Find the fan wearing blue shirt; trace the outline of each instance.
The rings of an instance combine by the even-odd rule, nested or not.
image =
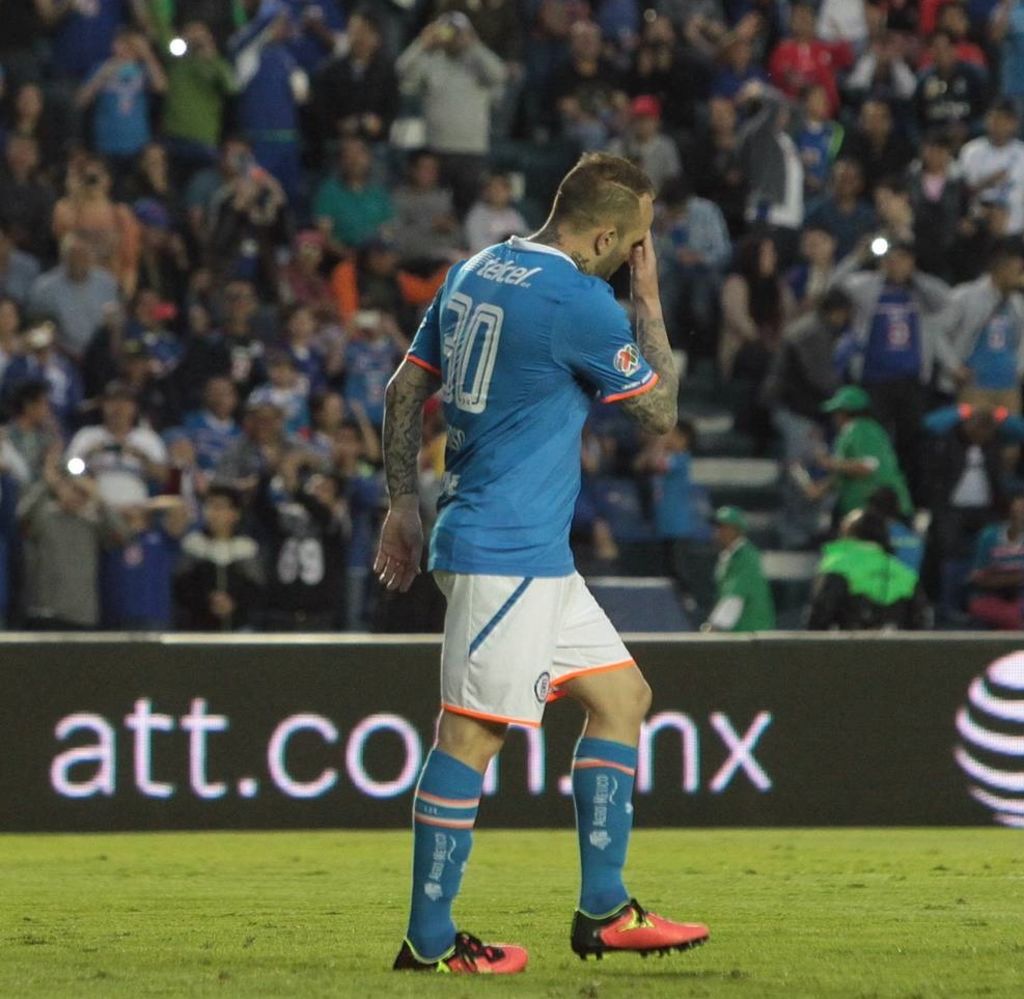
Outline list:
[[[548,698],[567,695],[583,705],[589,717],[574,756],[572,784],[583,878],[570,944],[581,957],[616,950],[684,949],[707,939],[706,926],[677,923],[645,911],[626,891],[621,877],[632,820],[631,798],[640,725],[650,703],[650,690],[624,644],[574,568],[568,535],[580,482],[581,433],[593,398],[622,406],[648,433],[665,434],[676,422],[678,379],[662,316],[651,226],[653,207],[652,181],[637,166],[615,156],[589,153],[561,181],[549,219],[535,236],[489,247],[450,271],[388,388],[384,432],[385,471],[390,501],[374,569],[388,589],[407,590],[419,571],[423,547],[417,490],[423,402],[439,388],[448,430],[444,474],[428,564],[447,599],[438,737],[420,776],[414,803],[413,880],[409,926],[394,969],[509,974],[523,970],[528,954],[518,945],[488,945],[455,927],[450,913],[469,854],[484,773],[511,723],[539,727]],[[631,272],[637,335],[607,282],[628,260]]]

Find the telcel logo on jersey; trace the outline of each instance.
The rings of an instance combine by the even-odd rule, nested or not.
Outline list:
[[[502,261],[495,259],[491,259],[476,270],[477,276],[498,283],[526,288],[530,287],[527,279],[540,272],[542,267],[527,268],[520,266],[511,261]]]
[[[969,791],[974,798],[992,811],[996,822],[1004,825],[1024,828],[1024,650],[1003,657],[990,664],[983,674],[972,681],[968,691],[968,703],[957,712],[956,727],[962,740],[954,752],[956,760],[971,780]]]
[[[617,351],[614,360],[614,367],[620,372],[628,377],[635,373],[640,367],[640,354],[636,345],[628,344]]]

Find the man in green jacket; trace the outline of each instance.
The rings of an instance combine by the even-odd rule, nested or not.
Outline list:
[[[828,474],[825,478],[806,484],[805,491],[811,500],[819,500],[831,491],[837,492],[836,512],[841,517],[852,511],[866,506],[870,497],[879,487],[888,486],[895,490],[902,514],[912,514],[913,507],[907,485],[888,434],[882,426],[868,414],[870,398],[865,390],[858,386],[848,385],[841,388],[822,406],[822,410],[831,414],[838,430],[832,453],[822,455],[816,463]]]
[[[715,571],[717,602],[702,630],[721,632],[748,632],[775,629],[775,610],[769,585],[762,570],[760,552],[746,537],[747,525],[743,513],[734,506],[723,506],[716,511],[713,518],[715,526],[715,542],[720,552]]]

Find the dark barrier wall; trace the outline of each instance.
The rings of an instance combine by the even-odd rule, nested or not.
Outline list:
[[[74,642],[0,641],[0,828],[7,830],[73,830],[404,826],[408,820],[412,787],[432,734],[437,702],[437,644],[433,641],[193,641],[189,639],[110,641],[94,638]],[[635,812],[641,825],[1024,824],[1024,654],[1005,640],[948,637],[821,638],[779,636],[746,640],[696,639],[630,642],[654,689],[654,705],[642,739]],[[572,821],[565,773],[582,714],[566,701],[550,706],[543,731],[514,731],[488,784],[480,822],[488,826],[562,825]]]

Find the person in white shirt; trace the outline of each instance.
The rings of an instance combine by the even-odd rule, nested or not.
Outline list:
[[[1005,201],[1009,211],[1007,235],[1017,235],[1024,232],[1024,142],[1018,139],[1019,117],[1013,101],[1003,98],[996,102],[985,117],[986,135],[972,140],[964,145],[960,153],[959,162],[963,175],[972,195]]]
[[[166,482],[168,471],[166,447],[157,433],[147,427],[137,425],[138,407],[135,395],[124,382],[114,381],[107,385],[102,398],[102,421],[101,425],[84,427],[72,437],[65,454],[68,469],[73,475],[87,472],[96,478],[100,499],[112,507],[138,505],[146,502],[153,490],[159,490]]]
[[[526,235],[529,231],[528,224],[520,212],[512,205],[512,187],[507,176],[495,173],[486,180],[479,199],[474,203],[467,216],[465,224],[466,239],[470,253],[474,254],[487,247],[502,241],[512,235]]]

